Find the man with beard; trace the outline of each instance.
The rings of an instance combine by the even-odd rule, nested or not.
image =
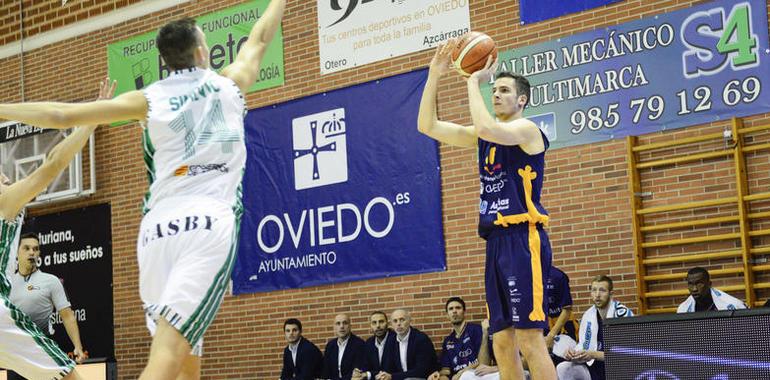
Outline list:
[[[351,333],[350,319],[348,315],[344,314],[340,314],[335,317],[334,326],[336,337],[328,341],[324,353],[324,378],[332,380],[350,380],[352,376],[354,368],[360,368],[365,360],[365,354],[363,349],[364,341],[356,335]]]
[[[705,311],[733,310],[746,308],[745,304],[740,300],[726,293],[712,287],[709,274],[707,270],[701,267],[696,267],[689,270],[687,274],[687,284],[690,295],[678,308],[677,313],[683,313]]]
[[[482,344],[487,344],[487,341],[480,325],[466,322],[465,317],[466,306],[464,300],[459,297],[450,297],[445,304],[445,310],[452,325],[453,329],[444,339],[442,345],[442,349],[440,377],[441,380],[459,380],[463,373],[479,366],[479,355]]]
[[[386,350],[386,346],[389,341],[388,337],[392,335],[393,331],[388,328],[388,323],[386,314],[381,311],[375,311],[370,316],[370,327],[373,335],[366,340],[364,348],[366,358],[364,368],[356,367],[353,372],[352,380],[365,380],[374,379],[383,369],[383,355]]]
[[[622,304],[612,298],[613,290],[613,280],[605,275],[598,275],[591,282],[591,297],[593,304],[583,315],[580,326],[580,340],[576,347],[567,351],[564,358],[568,360],[557,365],[558,380],[605,380],[603,341],[603,334],[602,330],[605,318],[633,317],[632,311]]]
[[[285,321],[284,326],[284,332],[288,346],[284,349],[283,358],[283,366],[280,378],[282,380],[313,380],[320,376],[323,363],[322,358],[322,354],[315,344],[302,337],[302,324],[298,319],[290,318]]]

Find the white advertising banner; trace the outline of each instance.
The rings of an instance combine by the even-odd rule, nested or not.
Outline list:
[[[374,62],[431,48],[451,38],[459,37],[470,30],[469,0],[317,0],[318,8],[320,65],[321,74],[327,74]]]

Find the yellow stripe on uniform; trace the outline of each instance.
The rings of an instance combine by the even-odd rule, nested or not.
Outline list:
[[[541,264],[541,254],[540,250],[541,244],[540,236],[535,223],[529,223],[529,246],[531,257],[531,263],[533,287],[533,310],[529,316],[530,321],[545,321],[545,314],[543,308],[544,291]]]
[[[509,225],[527,222],[531,224],[541,223],[545,226],[548,226],[549,216],[541,214],[532,201],[532,180],[537,179],[537,173],[532,171],[532,167],[528,165],[523,169],[519,169],[518,174],[522,177],[525,194],[525,201],[527,208],[527,212],[525,213],[508,215],[502,215],[499,211],[497,214],[497,219],[492,224],[497,225],[504,227],[508,227]]]
[[[549,217],[540,213],[535,206],[532,200],[532,180],[537,179],[537,173],[532,171],[532,167],[528,165],[523,169],[519,169],[518,173],[522,178],[525,195],[525,201],[527,208],[527,213],[508,215],[503,215],[498,212],[494,224],[505,228],[512,224],[517,224],[526,222],[529,224],[528,243],[531,259],[531,266],[533,286],[533,310],[528,317],[532,321],[545,321],[546,317],[543,308],[543,301],[544,295],[541,256],[541,242],[537,226],[538,223],[548,226]]]

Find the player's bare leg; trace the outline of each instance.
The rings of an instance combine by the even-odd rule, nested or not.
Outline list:
[[[196,355],[188,354],[184,361],[181,372],[177,377],[177,380],[196,380],[200,379],[201,363],[201,357]]]
[[[157,329],[153,338],[149,360],[147,365],[139,378],[141,380],[172,380],[177,378],[182,371],[186,359],[191,351],[191,346],[178,330],[173,327],[164,319],[160,318],[157,322]]]
[[[518,346],[527,361],[529,370],[533,379],[542,380],[557,380],[555,368],[548,352],[543,334],[543,330],[539,329],[516,329],[515,333],[515,337]]]
[[[517,341],[513,327],[510,327],[493,334],[493,348],[498,367],[500,371],[500,380],[523,380],[525,379]]]

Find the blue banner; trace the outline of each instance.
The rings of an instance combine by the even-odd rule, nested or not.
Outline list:
[[[416,122],[421,95],[427,76],[423,70],[250,111],[246,119],[246,135],[248,158],[243,187],[245,211],[241,226],[240,248],[233,274],[234,293],[239,294],[444,270],[446,266],[442,225],[438,144],[417,131]]]
[[[770,112],[770,99],[766,88],[770,79],[770,50],[768,46],[767,2],[763,0],[716,1],[628,23],[500,53],[500,70],[509,70],[526,76],[532,84],[530,103],[524,114],[543,127],[555,148],[596,142],[615,138],[707,123],[730,118]]]
[[[621,1],[622,0],[529,0],[521,0],[520,4],[521,22],[527,24],[537,22],[561,16],[566,14],[580,12],[584,10],[590,9]]]

